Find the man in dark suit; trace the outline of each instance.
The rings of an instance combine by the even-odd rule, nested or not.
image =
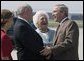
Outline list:
[[[18,60],[42,60],[45,58],[41,55],[40,54],[41,49],[42,50],[44,45],[43,44],[42,38],[36,33],[34,29],[30,26],[29,21],[31,21],[32,15],[32,9],[30,5],[25,5],[20,8],[19,9],[17,15],[18,13],[18,17],[14,26],[14,38],[17,51],[17,54]]]
[[[76,23],[75,22],[68,19],[68,8],[63,4],[58,4],[53,7],[53,12],[54,20],[57,22],[59,22],[59,27],[58,25],[56,33],[53,43],[54,41],[54,45],[50,47],[44,47],[46,48],[42,50],[41,53],[42,55],[47,56],[48,56],[50,60],[50,58],[53,60],[79,60],[78,53],[78,45],[79,33],[79,29]]]

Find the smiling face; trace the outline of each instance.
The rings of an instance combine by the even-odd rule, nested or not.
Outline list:
[[[60,7],[56,6],[55,7],[54,5],[52,14],[54,18],[54,19],[56,22],[60,22],[62,20],[64,13],[60,11]]]
[[[48,20],[46,16],[45,15],[41,15],[38,20],[37,25],[39,29],[47,29],[48,27]]]

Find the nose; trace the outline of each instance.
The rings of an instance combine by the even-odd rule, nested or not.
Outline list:
[[[46,19],[42,20],[45,22],[46,22]]]
[[[47,23],[47,19],[43,19],[42,23],[45,24]]]
[[[45,22],[46,20],[46,18],[42,18],[42,21]]]

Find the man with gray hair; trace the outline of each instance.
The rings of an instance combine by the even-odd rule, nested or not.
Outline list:
[[[31,26],[29,22],[31,21],[32,17],[32,9],[30,5],[25,5],[27,6],[23,6],[20,8],[19,9],[17,15],[18,13],[18,17],[15,24],[14,29],[14,38],[17,51],[17,54],[18,60],[44,60],[44,58],[41,54],[40,56],[40,51],[44,48],[43,45],[44,47],[42,39],[39,35]]]
[[[79,60],[78,53],[78,44],[79,34],[79,30],[78,26],[75,22],[70,20],[68,17],[68,7],[66,5],[62,4],[58,4],[54,6],[53,9],[53,13],[52,14],[54,18],[55,22],[59,22],[59,24],[57,28],[56,34],[53,40],[53,46],[51,47],[45,47],[45,49],[43,49],[40,53],[45,56],[48,56],[50,58],[48,59],[57,60]]]
[[[14,35],[13,29],[18,17],[20,17],[22,14],[23,16],[22,12],[23,14],[23,10],[27,9],[27,8],[31,10],[32,11],[32,10],[31,6],[27,4],[22,5],[24,6],[19,7],[17,11],[14,12],[13,25],[7,30],[7,34],[12,38],[12,41],[14,46],[14,50],[15,50],[15,46],[14,42],[15,42],[13,39],[13,33]],[[26,15],[26,11],[25,13],[24,11],[24,16],[25,14],[27,19],[28,17],[27,21],[33,29],[37,29],[36,28],[33,23],[32,16],[32,12],[31,13],[31,14]]]
[[[24,16],[29,23],[31,27],[34,29],[36,29],[35,25],[33,24],[33,19],[32,20],[33,12],[32,11],[33,11],[30,5],[26,4],[22,6],[20,8],[18,8],[18,10],[16,11],[17,16],[20,16],[23,15],[22,13],[24,12],[24,15],[26,15]],[[27,10],[26,12],[24,11]],[[26,13],[29,12],[29,13]],[[28,9],[28,10],[27,9]]]

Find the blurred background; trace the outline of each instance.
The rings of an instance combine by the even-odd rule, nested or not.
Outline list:
[[[13,11],[16,16],[18,14],[16,12],[18,7],[24,5],[24,4],[28,4],[31,5],[31,6],[33,10],[33,15],[39,10],[44,10],[48,13],[50,18],[49,19],[49,27],[55,30],[55,29],[58,24],[59,23],[57,23],[53,20],[52,13],[52,7],[56,4],[61,4],[59,3],[64,4],[69,8],[69,18],[74,21],[76,21],[79,27],[79,52],[78,50],[79,54],[79,59],[82,60],[83,60],[83,1],[1,1],[1,9],[8,9],[12,11],[12,13]],[[16,56],[13,57],[16,59]],[[14,55],[14,54],[15,53],[11,54]]]

